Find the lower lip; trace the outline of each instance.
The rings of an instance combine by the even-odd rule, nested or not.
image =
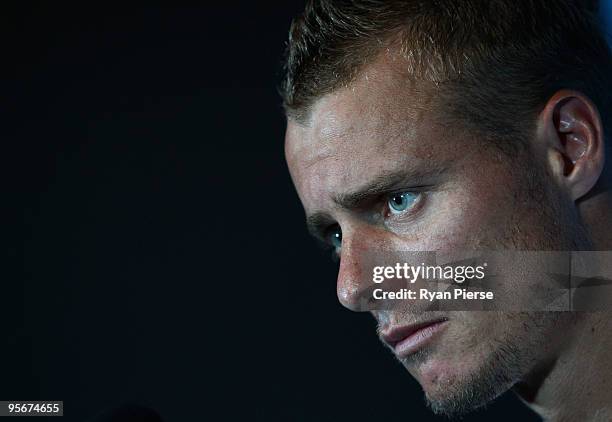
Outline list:
[[[445,328],[448,321],[444,320],[432,324],[422,328],[412,334],[406,338],[397,343],[394,348],[395,354],[400,358],[406,358],[423,347],[431,341]]]

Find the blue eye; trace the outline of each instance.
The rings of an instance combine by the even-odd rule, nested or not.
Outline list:
[[[330,231],[329,237],[331,245],[335,248],[340,248],[342,243],[342,233],[340,227],[337,227]]]
[[[396,214],[400,214],[409,209],[413,206],[418,198],[418,194],[410,192],[404,192],[399,194],[395,194],[390,197],[388,201],[388,205],[391,213]]]

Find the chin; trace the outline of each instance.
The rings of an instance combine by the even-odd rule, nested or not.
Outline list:
[[[512,382],[494,377],[490,378],[486,376],[479,370],[472,372],[454,371],[453,367],[439,366],[427,372],[423,373],[423,377],[420,381],[425,394],[426,402],[433,412],[451,417],[463,415],[487,404],[512,387]]]
[[[433,351],[410,365],[409,370],[415,377],[423,388],[428,405],[435,413],[453,417],[462,415],[487,404],[511,388],[520,378],[520,369],[519,355],[509,348],[502,347],[498,350],[491,350],[487,353],[468,353],[445,356]]]

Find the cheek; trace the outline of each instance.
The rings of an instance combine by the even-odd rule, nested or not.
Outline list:
[[[420,241],[417,247],[421,250],[440,251],[457,251],[490,247],[499,242],[503,243],[508,236],[515,212],[514,197],[510,194],[511,188],[511,182],[494,184],[478,180],[473,182],[467,180],[460,185],[451,186],[441,191],[432,193],[431,198],[423,215],[422,221],[414,226],[414,231]]]
[[[464,381],[480,371],[484,362],[490,362],[494,356],[500,344],[514,343],[516,338],[522,331],[522,325],[508,319],[505,315],[491,312],[452,312],[450,328],[445,334],[444,342],[439,343],[435,351],[435,358],[426,360],[423,364],[418,367],[415,374],[425,389],[430,391],[440,388],[446,391],[453,383]]]

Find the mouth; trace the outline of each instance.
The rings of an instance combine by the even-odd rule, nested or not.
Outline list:
[[[446,328],[448,319],[444,318],[431,320],[419,323],[395,327],[391,327],[381,333],[381,339],[392,349],[398,358],[406,358],[415,353],[429,343]]]

